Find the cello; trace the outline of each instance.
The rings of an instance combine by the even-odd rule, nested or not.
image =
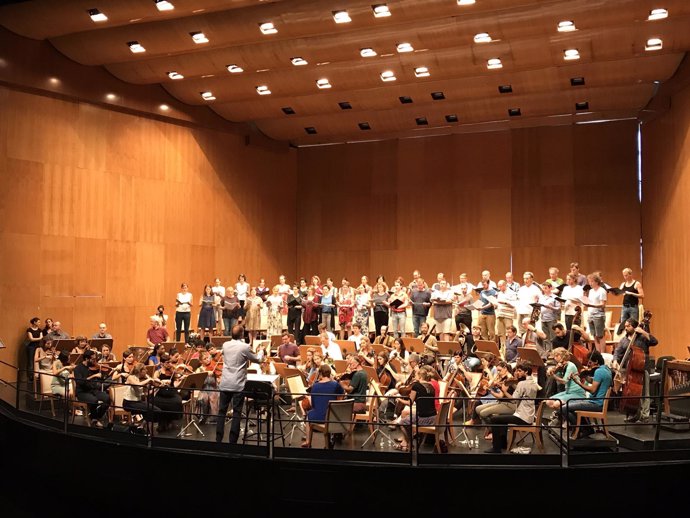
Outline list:
[[[589,354],[589,350],[579,340],[574,342],[574,331],[573,326],[581,324],[582,314],[582,308],[576,305],[574,309],[575,313],[571,326],[569,340],[568,352],[582,365],[587,365]]]
[[[614,383],[622,387],[620,406],[619,410],[629,415],[637,413],[643,391],[644,378],[646,366],[646,356],[644,350],[639,347],[635,346],[638,333],[634,332],[630,339],[630,342],[626,350],[617,373],[614,379]],[[649,325],[652,315],[651,311],[645,311],[643,321],[639,324],[645,331],[649,332]]]

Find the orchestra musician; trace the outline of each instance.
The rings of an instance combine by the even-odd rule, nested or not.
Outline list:
[[[106,344],[103,344],[100,351],[99,360],[100,363],[111,362],[117,361],[115,355],[112,353],[110,345]]]
[[[581,375],[572,377],[572,380],[586,391],[591,394],[591,398],[584,400],[572,400],[568,401],[561,407],[562,415],[567,418],[570,425],[576,424],[576,410],[598,411],[602,411],[605,396],[612,383],[612,374],[609,368],[605,364],[602,354],[595,349],[590,355],[587,368],[594,369],[592,381],[590,382],[581,379]],[[592,433],[581,427],[580,434],[585,435]]]
[[[433,387],[429,381],[430,373],[428,369],[420,368],[415,374],[414,382],[412,384],[410,394],[408,399],[409,403],[408,409],[416,402],[416,409],[414,413],[410,412],[399,420],[401,428],[402,436],[399,443],[394,448],[401,451],[408,451],[410,440],[410,425],[413,421],[420,426],[429,426],[435,423],[437,413],[435,402],[436,393]]]
[[[78,336],[75,338],[76,346],[71,350],[71,354],[82,354],[89,348],[88,339],[84,336]]]
[[[558,383],[564,385],[564,390],[553,395],[550,399],[546,400],[546,405],[554,411],[548,426],[560,426],[561,407],[567,401],[571,399],[583,399],[587,396],[585,390],[572,379],[578,375],[578,370],[575,364],[570,359],[571,357],[566,348],[558,347],[553,350],[552,354],[557,364],[547,370],[547,375],[553,378]]]
[[[362,366],[363,359],[357,355],[351,355],[348,360],[348,367],[349,371],[352,375],[349,385],[344,389],[354,400],[353,413],[364,413],[366,410],[366,399],[368,384],[368,377]]]
[[[281,344],[278,349],[278,356],[281,362],[285,363],[291,366],[296,366],[298,360],[300,360],[299,346],[296,345],[294,335],[283,332],[281,336]]]
[[[123,408],[134,415],[142,415],[145,421],[153,422],[157,422],[161,416],[161,409],[154,405],[150,405],[143,401],[143,396],[144,388],[152,385],[157,384],[155,379],[148,376],[146,366],[141,363],[136,363],[126,380],[127,388],[123,397]]]
[[[102,382],[103,378],[100,367],[97,361],[97,352],[90,350],[86,350],[82,356],[83,360],[81,364],[76,366],[74,370],[74,376],[76,383],[76,394],[77,400],[88,404],[89,414],[91,421],[91,426],[97,428],[104,428],[101,420],[106,413],[110,404],[110,398],[108,394],[103,391]]]
[[[155,366],[157,370],[160,365],[160,358],[166,351],[166,347],[164,344],[160,344],[154,348],[150,355],[148,355],[147,361],[147,365]]]
[[[113,382],[124,383],[132,371],[135,364],[135,360],[134,353],[130,349],[126,349],[123,353],[122,358],[122,362],[113,369],[110,374],[110,378]]]
[[[158,345],[169,341],[169,335],[167,329],[161,325],[161,319],[156,315],[150,316],[150,327],[147,332],[146,339],[147,343],[150,347],[154,347]],[[187,339],[187,333],[185,330],[185,339]]]
[[[341,349],[329,335],[333,333],[322,331],[319,336],[322,354],[332,360],[343,360]]]
[[[318,369],[319,380],[311,386],[309,397],[312,409],[308,411],[306,418],[307,434],[301,445],[302,447],[307,448],[311,447],[309,440],[311,436],[311,423],[325,421],[329,402],[339,397],[345,392],[342,386],[336,381],[332,380],[332,371],[329,365],[323,364]]]
[[[154,372],[153,379],[159,381],[161,386],[156,393],[153,400],[153,404],[161,410],[158,422],[158,431],[162,432],[166,431],[172,426],[172,422],[182,417],[182,398],[176,389],[182,380],[182,376],[176,367],[170,354],[164,353],[161,357],[161,368]],[[178,357],[180,353],[176,353]]]
[[[69,353],[66,351],[60,351],[59,355],[52,365],[52,370],[53,378],[51,382],[51,393],[58,396],[65,397],[68,379],[72,377],[72,374],[76,366],[69,364]]]
[[[356,323],[352,325],[353,333],[349,336],[347,340],[353,342],[355,346],[355,351],[359,351],[361,347],[361,343],[364,337],[362,333],[360,324]]]

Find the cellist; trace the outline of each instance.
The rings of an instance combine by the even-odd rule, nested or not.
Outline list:
[[[625,334],[621,339],[614,353],[614,368],[619,369],[626,351],[631,344],[631,340],[634,340],[632,344],[634,348],[641,349],[644,354],[645,366],[649,358],[649,348],[658,345],[658,340],[641,326],[635,319],[631,318],[625,321]],[[649,387],[649,373],[646,369],[643,375],[642,398],[635,413],[629,413],[625,420],[628,423],[641,422],[645,423],[649,421],[650,410]]]

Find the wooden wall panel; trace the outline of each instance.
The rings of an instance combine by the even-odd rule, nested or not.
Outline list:
[[[150,317],[159,303],[165,304],[174,330],[174,298],[181,282],[187,282],[196,299],[217,274],[233,284],[239,272],[245,272],[253,284],[261,274],[273,282],[281,271],[293,278],[295,267],[296,152],[286,147],[261,148],[236,135],[174,125],[91,106],[0,88],[0,246],[4,251],[0,258],[0,337],[10,346],[1,359],[14,363],[29,318],[33,316],[58,318],[69,333],[92,335],[103,320],[116,338],[116,351],[122,351],[129,344],[143,344]],[[193,312],[192,325],[196,327],[197,310]]]
[[[669,111],[661,117],[643,126],[642,140],[643,156],[642,236],[644,253],[645,306],[653,312],[652,331],[660,340],[657,354],[667,354],[684,359],[689,357],[686,320],[690,310],[690,295],[684,282],[690,262],[690,214],[688,208],[690,201],[690,88],[686,87],[671,98]]]

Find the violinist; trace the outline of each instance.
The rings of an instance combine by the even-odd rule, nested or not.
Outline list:
[[[595,350],[591,353],[587,367],[594,370],[592,381],[588,382],[581,379],[581,375],[572,377],[572,380],[586,391],[591,394],[591,398],[584,400],[571,400],[561,407],[562,416],[566,416],[570,425],[576,424],[576,411],[580,410],[595,411],[602,411],[605,396],[612,383],[612,375],[610,370],[605,364],[602,354],[599,351]],[[581,428],[583,435],[585,430]]]
[[[52,394],[62,396],[60,397],[65,397],[68,380],[72,376],[75,366],[69,364],[69,353],[66,351],[61,351],[52,366],[53,378],[51,382],[51,390]]]
[[[323,355],[317,351],[313,353],[312,364],[311,369],[307,373],[307,386],[311,386],[318,380],[322,365],[324,365],[323,360]]]
[[[301,446],[308,449],[311,445],[309,439],[312,435],[310,430],[311,422],[321,422],[325,421],[327,411],[329,402],[337,398],[345,392],[340,384],[332,379],[332,371],[329,365],[323,364],[318,369],[319,380],[312,385],[310,392],[311,409],[307,414],[307,434]]]
[[[409,410],[407,396],[414,382],[417,371],[420,369],[420,356],[416,353],[409,354],[408,367],[409,374],[404,381],[397,381],[395,387],[384,395],[388,398],[399,397],[396,403],[396,408],[394,414],[394,419],[388,428],[395,429],[395,425],[400,424],[401,419],[409,414]],[[405,397],[401,397],[404,393]]]
[[[176,348],[172,348],[169,353],[170,363],[177,373],[178,372],[180,375],[192,373],[193,369],[188,365],[189,358],[191,354],[191,350],[189,350],[184,354],[188,358],[187,361],[183,361],[182,356]]]
[[[564,385],[564,390],[553,395],[550,399],[546,400],[546,405],[554,411],[548,426],[560,426],[561,406],[567,401],[571,399],[584,399],[586,396],[585,390],[572,379],[578,375],[578,370],[575,364],[570,361],[570,355],[566,348],[558,347],[552,351],[557,365],[548,369],[547,375],[552,378],[558,383]]]
[[[197,372],[207,372],[202,389],[198,394],[197,399],[197,408],[201,415],[199,421],[201,425],[205,422],[211,424],[215,424],[218,411],[219,394],[217,390],[220,377],[221,369],[216,367],[219,365],[214,358],[211,350],[201,353],[201,364]]]
[[[376,354],[370,342],[368,337],[364,336],[360,343],[360,348],[358,354],[363,360],[363,364],[375,367],[376,359]]]
[[[146,366],[141,363],[136,363],[127,378],[127,389],[123,397],[123,408],[134,415],[142,415],[146,421],[157,422],[161,415],[161,409],[154,405],[149,405],[143,401],[143,391],[145,387],[152,385],[156,383],[155,379],[148,376]]]
[[[110,404],[110,398],[108,394],[102,390],[102,374],[97,362],[97,353],[90,350],[86,350],[83,355],[83,362],[75,367],[74,372],[74,376],[76,383],[76,394],[77,400],[88,404],[89,414],[91,421],[91,426],[97,428],[105,428],[100,420],[106,413]]]
[[[637,320],[630,318],[625,321],[625,334],[621,339],[614,352],[614,368],[618,368],[622,361],[626,351],[631,345],[631,341],[635,335],[632,346],[640,349],[644,352],[645,366],[649,359],[649,348],[658,345],[658,340],[640,325]],[[650,412],[649,385],[649,372],[645,369],[640,404],[636,413],[628,416],[625,421],[629,423],[638,422],[648,423]]]
[[[115,356],[112,352],[110,346],[107,344],[103,344],[101,348],[99,362],[101,363],[112,362],[117,361]]]
[[[154,405],[160,408],[162,413],[159,419],[158,431],[161,432],[167,431],[171,426],[173,421],[180,419],[182,415],[182,399],[176,388],[180,384],[182,377],[178,370],[175,367],[170,354],[164,353],[161,358],[161,368],[154,373],[154,379],[160,381],[161,387],[157,392],[153,401]]]
[[[406,350],[405,346],[400,338],[394,338],[392,344],[392,349],[389,354],[389,361],[395,358],[399,359],[402,365],[406,365],[409,359],[410,355],[409,351]]]
[[[154,348],[154,349],[148,357],[147,361],[147,365],[153,366],[157,369],[160,368],[160,359],[162,355],[166,352],[166,347],[164,344],[160,344]]]
[[[75,339],[76,343],[75,347],[72,349],[71,354],[82,354],[89,349],[88,341],[85,336],[77,336]]]
[[[47,340],[39,347],[37,347],[34,353],[34,365],[35,379],[39,380],[39,372],[52,372],[52,367],[55,357],[55,348],[53,340]]]
[[[475,406],[472,417],[471,424],[475,424],[481,422],[486,424],[490,422],[491,418],[498,415],[510,415],[514,414],[518,404],[515,400],[504,398],[501,387],[505,383],[507,387],[507,393],[512,396],[515,389],[515,381],[510,364],[500,360],[497,367],[497,375],[488,386],[488,390],[494,399]],[[485,439],[491,439],[490,427],[486,429]]]
[[[435,402],[436,393],[429,381],[430,375],[429,369],[421,368],[415,373],[415,379],[412,385],[409,397],[409,409],[416,401],[416,409],[414,413],[410,412],[405,416],[400,419],[401,430],[403,435],[399,443],[394,448],[401,451],[409,451],[410,436],[409,438],[410,425],[413,420],[420,426],[429,426],[435,423],[437,412]]]
[[[319,336],[321,351],[324,356],[329,358],[332,360],[343,360],[342,353],[339,346],[330,337],[331,333],[322,331]]]
[[[124,383],[132,371],[135,364],[135,360],[134,353],[130,349],[126,349],[123,353],[123,358],[122,362],[113,369],[110,374],[110,377],[113,382]]]
[[[314,364],[313,360],[314,354],[316,349],[312,347],[308,347],[306,354],[306,360],[303,364],[300,359],[297,368],[308,376],[310,372],[314,369]]]
[[[348,368],[352,375],[350,383],[345,389],[349,396],[354,399],[353,413],[364,413],[366,410],[366,399],[368,384],[368,377],[362,366],[362,357],[353,355],[348,359]]]

